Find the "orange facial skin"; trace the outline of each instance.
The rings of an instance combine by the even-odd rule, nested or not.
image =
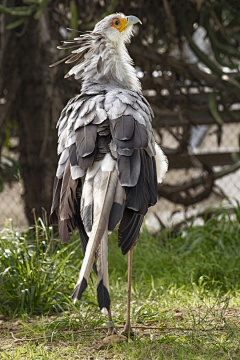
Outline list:
[[[115,18],[112,23],[112,27],[116,28],[119,32],[121,32],[127,27],[128,23],[127,19],[125,18]]]

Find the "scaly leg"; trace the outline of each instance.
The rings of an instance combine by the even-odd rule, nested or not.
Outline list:
[[[112,319],[111,309],[109,309],[108,312],[108,320],[107,324],[108,330],[108,336],[112,335],[117,333],[116,329],[114,325],[114,323]]]
[[[129,250],[128,255],[128,287],[127,306],[127,313],[126,322],[124,327],[123,334],[125,334],[128,336],[133,334],[131,326],[130,317],[130,313],[131,307],[130,309],[131,303],[131,293],[132,275],[132,269],[133,251],[134,247],[133,247]]]

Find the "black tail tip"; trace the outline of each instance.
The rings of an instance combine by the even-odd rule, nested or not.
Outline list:
[[[100,310],[103,310],[101,309],[106,308],[108,311],[110,308],[110,298],[108,290],[104,285],[103,282],[103,280],[101,280],[98,285],[97,288],[97,294],[98,302]]]
[[[83,293],[87,286],[87,282],[85,278],[83,278],[81,282],[81,283],[76,286],[72,295],[72,300],[77,301],[75,300],[80,300]]]

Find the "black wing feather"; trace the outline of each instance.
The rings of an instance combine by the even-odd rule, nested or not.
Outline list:
[[[53,224],[53,223],[58,221],[58,213],[57,215],[58,210],[60,195],[62,183],[62,178],[60,179],[56,177],[55,177],[54,181],[53,190],[53,197],[51,209],[50,216],[50,223]]]
[[[76,150],[76,145],[75,143],[71,145],[69,151],[70,162],[71,166],[77,166],[78,164]]]
[[[125,254],[130,250],[132,246],[136,244],[141,226],[144,218],[144,216],[138,214],[134,211],[130,209],[126,208],[124,212],[123,217],[120,224],[118,232],[118,240],[119,238],[118,244],[120,248],[121,246],[122,253]]]
[[[112,134],[113,140],[116,145],[119,176],[120,183],[125,188],[126,196],[125,208],[119,229],[119,244],[124,254],[136,243],[137,239],[144,216],[148,212],[148,207],[154,205],[157,200],[157,185],[156,166],[154,157],[149,156],[145,150],[148,146],[148,135],[146,127],[138,122],[131,116],[123,116],[111,122],[110,129]]]

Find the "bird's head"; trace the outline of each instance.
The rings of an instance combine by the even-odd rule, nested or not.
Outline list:
[[[138,23],[142,24],[141,23],[140,19],[133,15],[127,16],[121,13],[116,13],[108,16],[96,24],[93,33],[97,33],[103,35],[109,40],[114,43],[124,42],[128,42],[133,34],[133,25]]]
[[[83,78],[83,83],[88,84],[91,82],[98,83],[108,83],[120,85],[126,88],[141,92],[141,87],[140,82],[136,75],[132,60],[129,55],[126,48],[125,43],[130,41],[130,39],[133,34],[133,25],[142,22],[134,15],[126,16],[121,13],[115,13],[106,17],[96,24],[92,32],[87,32],[71,40],[63,41],[63,45],[57,47],[60,49],[74,49],[71,54],[49,66],[53,67],[64,61],[68,64],[75,64],[65,76],[66,77],[73,75],[78,79]]]

